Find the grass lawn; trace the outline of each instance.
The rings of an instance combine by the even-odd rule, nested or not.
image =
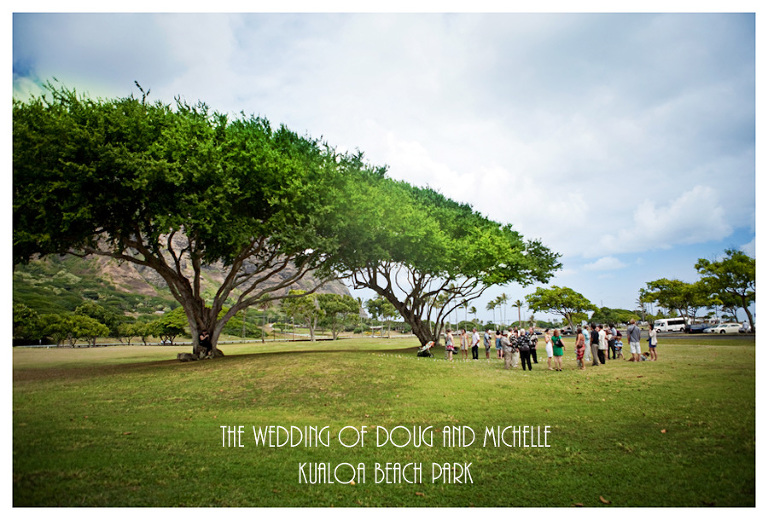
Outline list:
[[[680,337],[661,341],[658,363],[613,361],[604,366],[577,371],[571,347],[567,347],[564,372],[548,371],[542,358],[532,372],[505,371],[500,360],[447,363],[438,349],[435,359],[416,358],[413,339],[347,339],[334,342],[224,345],[225,358],[189,363],[176,362],[174,354],[186,348],[133,346],[86,349],[13,349],[13,506],[188,506],[333,507],[387,506],[440,507],[481,506],[490,507],[755,506],[755,342],[746,338]],[[270,426],[327,428],[329,446],[256,447],[252,429]],[[544,432],[547,426],[549,447],[483,446],[485,427],[525,426]],[[433,463],[468,467],[472,480],[460,483],[433,482]],[[477,434],[471,446],[444,446],[443,429]],[[349,481],[355,467],[354,484],[303,482],[319,476],[310,469],[321,462],[331,469],[328,480]],[[408,471],[388,473],[390,483],[376,481],[375,464],[398,463]],[[376,446],[377,426],[392,432],[397,446]],[[414,427],[432,435],[432,447],[407,440]],[[221,426],[244,429],[240,448],[236,435],[223,436]],[[365,424],[364,446],[344,447],[339,443],[353,444]],[[420,463],[421,483],[407,483],[415,478]],[[512,444],[511,428],[505,438]]]

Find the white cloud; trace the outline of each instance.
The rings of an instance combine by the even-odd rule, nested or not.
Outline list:
[[[625,199],[624,204],[636,201],[632,222],[627,223],[606,221],[604,226],[608,231],[600,235],[597,254],[634,252],[658,249],[667,249],[675,246],[722,239],[731,234],[734,228],[727,223],[727,214],[714,187],[697,185],[665,203],[659,203],[651,197]],[[605,211],[605,219],[611,219],[611,211]]]
[[[753,239],[748,243],[743,245],[739,248],[741,251],[754,258],[756,257],[756,241],[757,240]]]
[[[614,257],[609,256],[607,257],[603,257],[594,262],[587,264],[583,267],[585,270],[592,271],[605,271],[621,269],[627,265]]]

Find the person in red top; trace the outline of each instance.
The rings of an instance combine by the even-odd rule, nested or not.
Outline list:
[[[575,349],[576,347],[576,358],[579,369],[583,370],[585,369],[583,360],[586,348],[586,344],[584,335],[581,328],[579,327],[577,329]]]

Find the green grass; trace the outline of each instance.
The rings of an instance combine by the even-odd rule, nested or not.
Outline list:
[[[174,359],[180,347],[118,347],[91,349],[13,349],[13,506],[259,506],[263,507],[456,506],[516,507],[531,506],[755,506],[755,341],[685,337],[662,342],[657,363],[610,362],[605,366],[578,372],[572,353],[567,352],[564,372],[547,371],[541,359],[532,372],[502,370],[502,362],[445,362],[440,350],[436,359],[415,358],[414,340],[356,339],[315,343],[275,343],[223,346],[226,358],[183,364]],[[330,426],[330,447],[255,447],[251,426]],[[549,448],[482,447],[485,426],[550,426]],[[299,483],[299,464],[306,462],[366,464],[366,479],[352,485]],[[376,447],[376,425],[391,429],[398,425],[432,427],[434,447]],[[422,463],[422,484],[375,483],[374,463]],[[471,463],[472,484],[432,483],[431,463]],[[479,436],[471,447],[443,447],[442,429],[446,426],[470,426]],[[336,434],[346,425],[368,428],[365,447],[342,448]],[[221,425],[245,426],[244,448],[222,446]],[[349,479],[349,468],[340,468],[339,479]]]

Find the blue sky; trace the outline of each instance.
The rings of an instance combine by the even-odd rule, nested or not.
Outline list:
[[[358,14],[297,12],[233,14],[14,14],[13,19],[13,94],[19,98],[38,91],[41,83],[52,78],[95,96],[125,96],[135,92],[134,79],[151,92],[151,98],[171,102],[175,96],[202,101],[220,111],[254,113],[347,150],[361,149],[372,163],[389,165],[390,176],[435,189],[480,211],[561,253],[563,268],[550,283],[575,288],[597,305],[632,309],[644,283],[663,277],[694,281],[697,258],[715,259],[728,247],[756,254],[755,15],[714,13],[564,14],[486,13]],[[503,291],[514,301],[535,290],[512,285],[489,290],[475,305],[481,318],[491,318],[485,303]]]

